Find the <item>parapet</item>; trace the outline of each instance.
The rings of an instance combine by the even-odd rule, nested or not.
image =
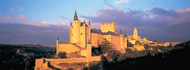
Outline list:
[[[116,22],[110,22],[112,23],[109,22],[107,23],[101,23],[101,25],[116,25]]]

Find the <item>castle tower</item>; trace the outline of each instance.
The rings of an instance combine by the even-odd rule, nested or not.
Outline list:
[[[123,34],[121,28],[120,30],[120,35],[119,33],[120,37],[123,37]]]
[[[116,23],[115,22],[109,23],[110,22],[106,23],[101,23],[101,31],[104,33],[109,32],[107,31],[114,32],[116,35]]]
[[[91,43],[91,25],[90,21],[89,21],[87,29],[87,43]]]
[[[85,19],[84,22],[81,23],[80,28],[80,42],[79,42],[81,47],[86,47],[87,45],[87,29],[88,27],[86,23],[85,24]]]
[[[133,36],[136,37],[138,36],[138,32],[136,26],[133,32]]]
[[[80,25],[81,21],[79,20],[78,19],[77,12],[75,11],[73,23],[70,23],[73,25],[70,25],[70,43],[80,43]]]

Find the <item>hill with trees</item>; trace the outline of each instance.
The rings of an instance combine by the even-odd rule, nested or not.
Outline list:
[[[126,49],[126,53],[124,53],[124,54],[110,47],[113,45],[108,41],[105,40],[98,48],[93,47],[92,50],[92,56],[101,55],[102,57],[103,69],[106,70],[117,70],[136,69],[152,69],[152,68],[156,69],[175,68],[188,68],[188,66],[187,66],[190,61],[190,41],[185,42],[177,45],[175,46],[170,46],[166,47],[160,46],[155,47],[151,46],[145,45],[145,50],[141,51],[135,51],[130,49]],[[0,44],[0,70],[12,70],[10,69],[16,70],[14,69],[23,70],[33,70],[35,65],[35,59],[40,58],[54,58],[55,54],[55,48],[51,47],[43,47],[38,45],[38,47],[37,47],[33,45],[14,45],[4,44]],[[97,65],[94,65],[87,69],[92,69],[96,68]],[[64,56],[61,55],[59,56],[64,58]]]
[[[42,47],[38,45],[34,46],[36,45],[18,45],[4,44],[0,44],[0,70],[13,70],[11,69],[16,70],[33,70],[35,65],[35,59],[38,58],[48,58],[53,57],[55,52],[55,48],[49,47]]]
[[[187,41],[187,42],[179,44],[173,47],[157,47],[153,48],[161,49],[162,52],[151,50],[141,51],[140,52],[136,51],[130,51],[128,48],[126,51],[127,53],[121,58],[122,57],[118,57],[116,58],[120,60],[118,60],[110,62],[106,61],[102,62],[104,63],[104,70],[119,70],[136,69],[173,69],[175,68],[184,69],[188,68],[188,63],[190,63],[190,45],[190,41]]]

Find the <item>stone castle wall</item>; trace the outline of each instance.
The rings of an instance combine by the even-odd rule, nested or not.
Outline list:
[[[92,46],[97,47],[98,47],[98,45],[102,44],[102,43],[104,40],[104,35],[99,34],[95,33],[91,33],[91,40],[92,38],[91,42]]]
[[[96,62],[100,62],[101,60],[101,56],[95,56],[94,57],[84,58],[86,57],[72,58],[56,59],[52,59],[54,58],[50,59],[44,58],[40,59],[36,59],[35,64],[35,70],[42,69],[49,69],[52,68],[48,66],[53,66],[51,67],[62,69],[62,67],[58,64],[65,63],[81,63],[94,62],[95,61]]]
[[[77,47],[71,43],[63,43],[59,42],[57,50],[58,49],[60,50],[57,52],[64,52],[68,53],[77,52],[81,50],[79,49],[81,48]],[[71,48],[72,48],[72,49],[71,50]]]
[[[119,50],[121,50],[121,46],[124,46],[122,45],[121,45],[121,41],[120,36],[115,36],[111,35],[111,42],[113,45],[113,49],[121,51]],[[123,42],[123,41],[122,40],[122,42]]]

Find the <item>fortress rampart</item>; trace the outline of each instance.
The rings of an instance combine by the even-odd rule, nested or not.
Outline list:
[[[56,59],[51,58],[51,59],[46,58],[42,59],[44,58],[40,59],[36,59],[35,63],[36,65],[35,66],[35,70],[42,69],[50,69],[49,66],[54,66],[56,68],[60,68],[61,70],[62,66],[61,68],[59,64],[62,63],[83,63],[96,62],[100,62],[101,60],[101,56],[94,56],[92,57],[86,58],[86,57],[72,58],[57,59],[55,58]]]

